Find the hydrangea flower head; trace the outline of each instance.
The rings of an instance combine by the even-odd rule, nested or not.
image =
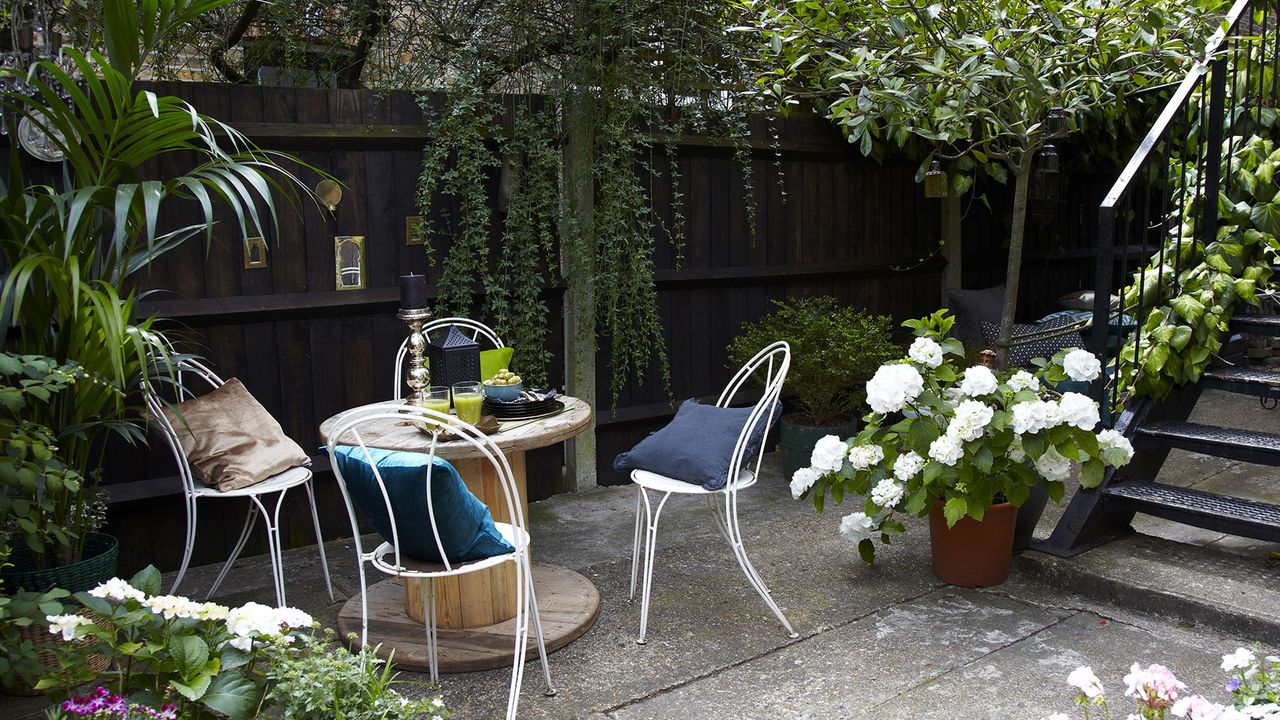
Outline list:
[[[810,467],[805,467],[797,470],[793,475],[790,485],[791,492],[793,499],[798,499],[808,490],[814,485],[821,476],[817,471]]]
[[[95,597],[102,598],[117,604],[130,600],[144,601],[146,597],[144,593],[130,585],[127,581],[117,577],[114,577],[90,590],[89,594]]]
[[[849,448],[837,435],[827,435],[818,440],[814,447],[811,457],[811,467],[821,474],[840,471]]]
[[[941,345],[932,339],[925,337],[918,337],[909,348],[908,355],[912,361],[931,369],[939,367],[943,361],[943,351]]]
[[[959,387],[960,394],[965,396],[974,397],[985,395],[995,392],[998,387],[998,382],[993,372],[985,366],[979,365],[966,369]]]
[[[1101,364],[1097,357],[1090,352],[1082,349],[1077,349],[1068,353],[1063,360],[1063,367],[1067,375],[1073,380],[1079,382],[1088,382],[1097,379],[1101,372]]]
[[[867,401],[872,410],[882,414],[900,411],[910,402],[916,399],[923,390],[924,381],[918,370],[910,364],[897,363],[881,365],[866,386]]]
[[[839,529],[840,533],[856,544],[871,537],[876,532],[876,525],[874,519],[861,512],[855,512],[842,518]]]

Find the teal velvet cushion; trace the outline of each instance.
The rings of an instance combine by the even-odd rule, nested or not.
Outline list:
[[[442,562],[440,549],[432,532],[428,513],[426,479],[429,468],[431,473],[432,506],[443,550],[451,563],[481,559],[513,552],[514,548],[498,532],[488,508],[470,492],[452,465],[437,456],[429,467],[427,454],[371,448],[367,451],[382,477],[394,513],[401,554],[432,562]],[[374,530],[388,542],[393,541],[390,520],[372,468],[366,460],[365,451],[358,446],[338,446],[334,452],[353,504]]]

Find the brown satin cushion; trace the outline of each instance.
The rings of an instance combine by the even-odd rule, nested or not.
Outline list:
[[[223,386],[204,395],[163,409],[166,418],[176,432],[196,480],[224,492],[250,486],[293,467],[310,464],[310,459],[298,444],[286,436],[278,422],[257,402],[237,379],[231,378]]]

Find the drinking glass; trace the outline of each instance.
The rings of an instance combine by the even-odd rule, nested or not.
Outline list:
[[[481,382],[461,382],[453,385],[453,403],[459,420],[474,425],[478,423],[482,412],[483,394]]]
[[[426,400],[422,403],[422,407],[442,414],[448,417],[450,408],[450,388],[447,386],[431,386],[426,389]],[[447,426],[447,421],[442,421],[440,424]]]

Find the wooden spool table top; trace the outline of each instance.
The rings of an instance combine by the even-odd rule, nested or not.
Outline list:
[[[559,396],[566,409],[555,415],[530,421],[507,430],[503,430],[489,436],[503,453],[522,452],[555,444],[571,438],[583,432],[591,423],[592,411],[588,404],[580,399],[569,396]],[[429,450],[431,435],[420,430],[407,421],[384,419],[362,425],[360,431],[366,445],[383,449],[416,452],[424,452]],[[480,452],[464,441],[437,442],[436,454],[448,460],[481,458]],[[329,418],[320,427],[322,441],[327,443],[331,432],[339,420],[353,413],[365,412],[385,405],[389,409],[399,405],[400,401],[361,406]]]
[[[488,570],[437,580],[441,672],[462,672],[508,666],[512,662],[514,646],[514,567],[507,563]],[[423,639],[422,580],[390,578],[369,586],[369,641],[384,658],[394,653],[396,663],[407,670],[429,670]],[[548,652],[558,649],[585,633],[593,624],[599,609],[599,594],[588,579],[568,568],[539,562],[533,564],[533,575]],[[579,398],[560,396],[566,408],[558,414],[518,424],[489,436],[509,460],[523,509],[528,518],[524,452],[571,439],[591,426],[592,408]],[[466,441],[436,442],[435,454],[453,463],[469,489],[490,507],[496,522],[508,521],[492,466]],[[360,436],[368,447],[424,453],[430,448],[431,436],[407,421],[387,417],[360,424]],[[345,604],[338,616],[339,632],[359,635],[361,619],[360,598],[357,594]],[[350,414],[397,407],[401,400],[358,407],[325,420],[320,429],[326,444],[337,423]],[[530,658],[537,656],[530,628]]]

